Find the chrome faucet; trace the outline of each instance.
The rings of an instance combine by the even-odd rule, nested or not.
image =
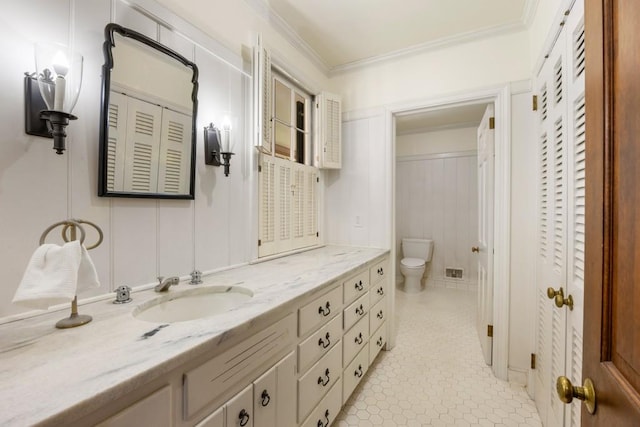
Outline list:
[[[172,285],[176,285],[178,284],[180,279],[176,276],[173,276],[165,279],[164,277],[158,277],[159,282],[160,283],[153,288],[157,292],[164,292],[168,290]]]

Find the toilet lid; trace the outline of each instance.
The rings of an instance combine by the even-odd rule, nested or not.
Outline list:
[[[401,260],[401,264],[407,267],[414,267],[412,268],[424,266],[425,262],[425,261],[421,259],[415,258],[404,258]]]

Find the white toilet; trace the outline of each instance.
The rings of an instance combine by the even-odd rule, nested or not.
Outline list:
[[[433,240],[429,239],[402,238],[402,249],[403,257],[400,263],[400,268],[401,272],[404,277],[404,291],[410,293],[416,293],[421,291],[421,280],[426,268],[426,263],[431,261],[433,250]]]

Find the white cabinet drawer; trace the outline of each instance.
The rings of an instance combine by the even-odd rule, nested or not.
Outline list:
[[[342,383],[340,378],[336,383],[312,412],[307,419],[300,427],[327,427],[333,422],[340,411],[342,404],[341,400],[342,392]]]
[[[249,385],[225,404],[225,409],[226,427],[253,427],[254,418],[253,405],[253,385]]]
[[[369,316],[370,322],[370,330],[373,331],[377,330],[382,323],[386,320],[387,313],[386,312],[386,298],[384,298],[379,301],[371,308]]]
[[[298,381],[298,422],[301,422],[321,399],[336,381],[340,378],[342,369],[342,357],[341,345],[336,345],[304,375]]]
[[[367,292],[365,295],[363,295],[351,304],[344,310],[344,331],[348,330],[361,318],[365,316],[369,309],[369,297]]]
[[[378,301],[384,297],[387,292],[386,279],[385,281],[381,281],[376,284],[372,286],[369,292],[370,298],[370,306],[375,305]]]
[[[347,304],[353,300],[366,292],[369,288],[369,272],[366,270],[359,273],[343,282],[343,293],[344,303]]]
[[[253,382],[253,411],[255,415],[253,423],[254,427],[276,427],[276,414],[277,400],[279,396],[276,389],[276,367],[274,366]]]
[[[370,283],[372,286],[382,279],[386,279],[390,274],[388,263],[388,258],[385,259],[377,263],[369,269],[370,275]]]
[[[332,317],[342,309],[342,287],[337,287],[327,293],[315,299],[303,307],[299,311],[299,321],[298,336],[302,337],[312,330]]]
[[[293,340],[295,336],[295,314],[290,315],[248,338],[237,345],[184,374],[184,409],[184,418],[188,420],[198,411],[202,409],[227,389],[230,384],[234,384],[240,381],[271,358],[275,357],[293,344]]]
[[[364,317],[359,320],[349,331],[344,334],[343,339],[343,365],[347,365],[364,346],[365,346],[369,339],[369,312]]]
[[[145,425],[151,425],[160,427],[173,425],[171,387],[167,385],[148,396],[144,398],[99,424],[98,427],[135,427]]]
[[[343,376],[343,403],[345,403],[368,369],[369,363],[368,365],[369,351],[368,344],[365,344],[365,346],[349,365],[345,368]]]
[[[376,331],[372,333],[369,344],[369,364],[372,364],[374,360],[377,356],[382,348],[385,344],[387,340],[387,331],[386,322],[383,322],[380,326]]]
[[[342,312],[327,324],[321,328],[315,333],[298,345],[298,366],[299,372],[304,372],[312,364],[329,351],[332,346],[339,342],[342,332]]]
[[[224,407],[219,408],[219,409],[212,413],[194,427],[225,427],[224,412]]]

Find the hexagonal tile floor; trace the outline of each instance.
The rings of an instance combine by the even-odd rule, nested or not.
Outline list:
[[[343,427],[392,426],[510,426],[519,427],[542,426],[533,402],[528,396],[524,388],[495,378],[490,369],[484,362],[475,328],[476,294],[470,291],[441,288],[428,288],[419,294],[407,294],[399,290],[396,293],[396,325],[398,332],[394,350],[381,352],[338,416],[334,425]]]

